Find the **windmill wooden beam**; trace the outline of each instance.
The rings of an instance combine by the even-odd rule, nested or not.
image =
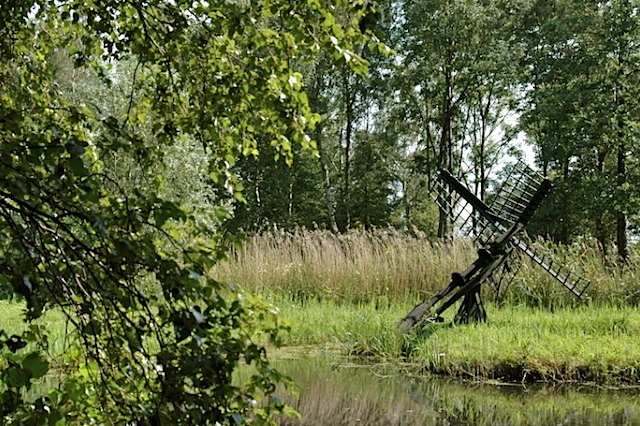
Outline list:
[[[480,234],[484,234],[486,229],[491,229],[478,251],[478,258],[462,272],[454,272],[450,283],[430,299],[419,304],[406,315],[399,325],[400,329],[409,329],[424,321],[442,321],[441,314],[462,298],[462,302],[455,317],[455,322],[485,321],[486,315],[481,298],[481,285],[500,267],[504,265],[512,251],[517,248],[557,279],[576,296],[581,298],[588,285],[586,281],[580,286],[581,280],[571,280],[570,274],[552,269],[551,265],[518,237],[553,186],[548,179],[537,176],[529,169],[520,167],[520,174],[507,181],[496,198],[495,207],[487,205],[468,189],[446,170],[441,170],[438,177],[441,183],[441,188],[446,188],[473,210],[468,215],[475,215],[481,228]],[[449,209],[452,216],[455,209],[452,204]]]

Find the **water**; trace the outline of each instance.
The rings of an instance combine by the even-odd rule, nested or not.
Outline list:
[[[370,426],[397,425],[408,426],[415,425],[640,425],[640,390],[609,390],[591,386],[551,386],[525,387],[520,385],[470,384],[423,377],[412,377],[398,372],[398,368],[389,368],[352,364],[335,358],[309,357],[276,361],[276,366],[291,377],[300,388],[299,396],[287,396],[283,398],[302,414],[301,419],[282,418],[278,421],[283,425],[366,425]]]

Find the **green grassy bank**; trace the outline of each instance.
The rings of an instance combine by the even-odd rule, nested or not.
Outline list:
[[[271,301],[279,308],[280,315],[291,323],[291,330],[284,338],[282,348],[272,352],[274,358],[286,353],[309,353],[336,352],[373,363],[390,364],[410,375],[435,374],[483,382],[490,381],[528,383],[587,383],[615,387],[640,387],[640,311],[632,307],[602,306],[583,306],[553,310],[520,306],[497,307],[492,304],[487,305],[488,322],[479,324],[455,325],[450,322],[452,310],[446,323],[433,324],[418,332],[400,333],[395,325],[413,305],[409,303],[338,303],[334,301],[311,299],[302,302],[274,296]],[[62,316],[51,313],[45,320],[56,344],[50,346],[52,359],[62,350],[66,327]],[[19,326],[13,321],[23,307],[20,303],[2,301],[0,305],[0,328],[11,332],[18,331]]]
[[[355,356],[363,356],[374,362],[395,363],[412,374],[432,373],[480,381],[494,381],[526,383],[540,382],[557,383],[562,382],[591,383],[610,386],[640,386],[640,345],[637,337],[640,333],[640,311],[632,307],[592,306],[559,309],[554,311],[540,308],[510,306],[498,308],[493,305],[487,306],[488,318],[487,323],[455,326],[450,322],[432,324],[423,330],[406,334],[396,331],[395,323],[413,306],[406,304],[377,305],[373,303],[357,305],[313,300],[300,304],[281,300],[274,300],[281,309],[281,314],[292,322],[291,332],[284,343],[287,348],[312,347],[316,350],[336,350]]]

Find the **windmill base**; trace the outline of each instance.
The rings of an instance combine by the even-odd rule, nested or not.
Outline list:
[[[462,303],[454,319],[455,323],[461,323],[466,324],[472,322],[486,322],[486,312],[484,309],[481,298],[481,290],[480,286],[478,286],[463,298]]]

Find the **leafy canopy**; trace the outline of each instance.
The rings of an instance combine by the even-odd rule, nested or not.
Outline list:
[[[208,182],[229,196],[243,200],[242,188],[232,169],[239,157],[259,154],[267,147],[290,163],[294,147],[315,148],[307,132],[317,119],[308,106],[300,72],[293,67],[321,51],[330,51],[334,60],[347,61],[357,72],[365,72],[365,62],[353,53],[352,46],[369,38],[360,32],[359,19],[368,13],[369,6],[356,2],[335,5],[354,8],[353,18],[339,24],[328,5],[316,0],[290,2],[283,0],[232,1],[6,0],[0,6],[0,232],[3,242],[0,252],[1,279],[26,300],[25,324],[18,330],[0,331],[0,415],[5,423],[53,424],[74,423],[204,424],[269,421],[273,413],[287,410],[273,395],[281,375],[269,366],[263,346],[264,338],[276,344],[284,325],[274,310],[260,298],[239,293],[207,276],[207,270],[224,256],[223,239],[209,221],[198,220],[189,204],[168,195],[162,159],[172,146],[201,145]],[[47,309],[64,313],[73,330],[53,358],[43,323],[37,320]],[[74,61],[67,71],[96,75],[103,88],[93,95],[75,96],[60,81],[77,84],[54,60],[57,54]],[[62,383],[51,390],[26,392],[37,379],[55,373]],[[255,365],[255,372],[243,386],[232,381],[232,372],[241,363]],[[129,88],[122,108],[110,108],[105,100],[117,86]],[[135,183],[114,172],[114,158],[126,159],[135,171]],[[125,85],[120,70],[125,62],[133,65]],[[221,222],[229,215],[223,207],[213,210]]]

